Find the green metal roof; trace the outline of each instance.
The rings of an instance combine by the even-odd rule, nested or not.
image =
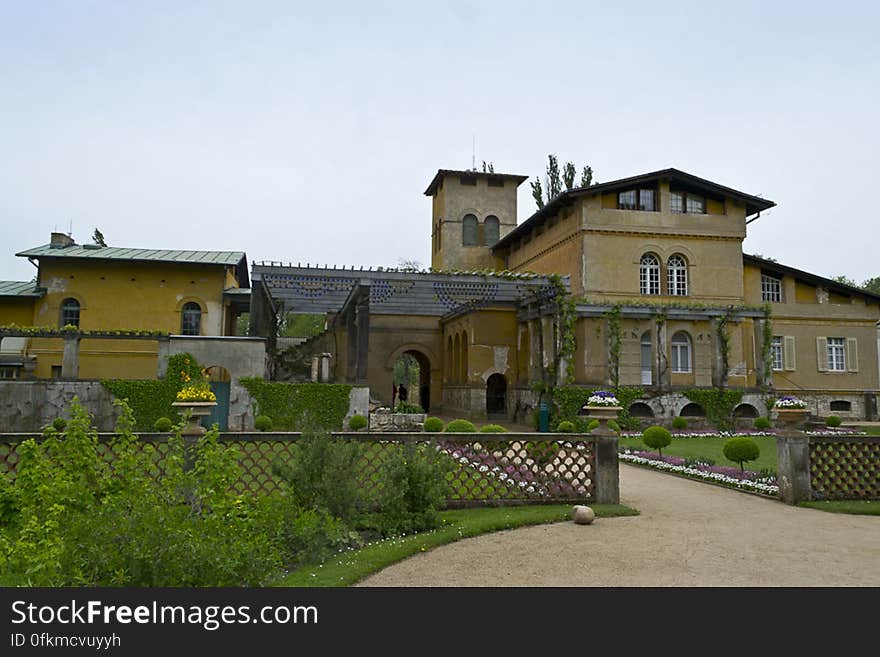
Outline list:
[[[35,282],[31,281],[0,281],[0,296],[5,297],[13,297],[17,296],[26,297],[39,297],[44,294],[44,290],[37,288]]]
[[[147,249],[116,247],[98,247],[94,245],[74,245],[61,248],[45,245],[16,253],[17,256],[31,258],[85,258],[99,260],[114,260],[147,261],[203,264],[237,266],[245,257],[244,252]]]

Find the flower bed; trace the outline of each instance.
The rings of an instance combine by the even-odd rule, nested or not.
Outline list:
[[[699,464],[695,465],[685,465],[686,459],[680,457],[662,456],[653,453],[633,450],[622,448],[619,457],[621,461],[646,466],[655,469],[683,475],[689,477],[773,496],[778,496],[778,487],[775,477],[768,477],[748,470],[744,471],[731,467]]]
[[[752,430],[748,431],[687,431],[681,432],[671,431],[672,438],[719,438],[742,437],[753,437],[757,436],[772,437],[780,433],[776,430]],[[846,436],[867,435],[866,431],[856,431],[849,429],[839,429],[825,428],[827,429],[809,430],[805,432],[809,436]],[[622,437],[633,438],[639,438],[643,435],[641,431],[620,432]]]

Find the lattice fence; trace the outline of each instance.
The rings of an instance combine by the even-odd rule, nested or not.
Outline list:
[[[366,500],[375,499],[381,491],[383,466],[387,459],[407,443],[416,443],[438,451],[449,470],[450,495],[448,501],[450,507],[565,501],[588,501],[594,499],[596,462],[594,443],[590,439],[557,441],[536,437],[487,441],[439,436],[441,440],[433,442],[408,439],[398,434],[383,434],[381,439],[375,434],[356,437],[364,445],[358,467],[358,477]],[[292,460],[296,436],[248,439],[226,434],[221,437],[221,442],[238,450],[242,475],[236,486],[238,492],[268,493],[279,489],[283,484],[272,472],[274,462]],[[0,471],[9,472],[14,479],[19,458],[19,440],[0,438]],[[142,441],[143,446],[150,445],[157,474],[161,472],[170,447],[162,438]],[[99,450],[110,461],[114,457],[108,441],[102,440]]]
[[[810,440],[810,477],[813,496],[820,499],[836,500],[843,499],[880,499],[880,439],[875,438],[840,440],[814,438]]]

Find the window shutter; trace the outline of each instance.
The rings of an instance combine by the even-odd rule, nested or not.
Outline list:
[[[846,364],[848,372],[859,372],[858,351],[858,343],[856,338],[846,338]]]
[[[784,369],[787,371],[794,371],[796,368],[796,348],[795,336],[784,336],[783,341],[783,357]]]
[[[817,337],[816,341],[817,347],[817,357],[818,371],[823,372],[827,371],[828,360],[827,347],[827,339],[824,337]]]

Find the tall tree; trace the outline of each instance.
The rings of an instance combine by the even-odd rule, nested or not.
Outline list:
[[[839,283],[853,287],[860,287],[855,281],[843,275],[833,277],[832,281],[833,280]]]
[[[562,168],[561,174],[558,160],[555,154],[549,154],[547,167],[543,186],[539,177],[530,182],[533,197],[539,210],[565,190],[574,189],[576,176],[576,168],[573,162],[566,162]],[[584,166],[581,175],[580,186],[585,187],[593,184],[593,172],[591,166]]]
[[[880,295],[880,276],[868,279],[863,283],[862,287],[866,290],[874,294]]]

